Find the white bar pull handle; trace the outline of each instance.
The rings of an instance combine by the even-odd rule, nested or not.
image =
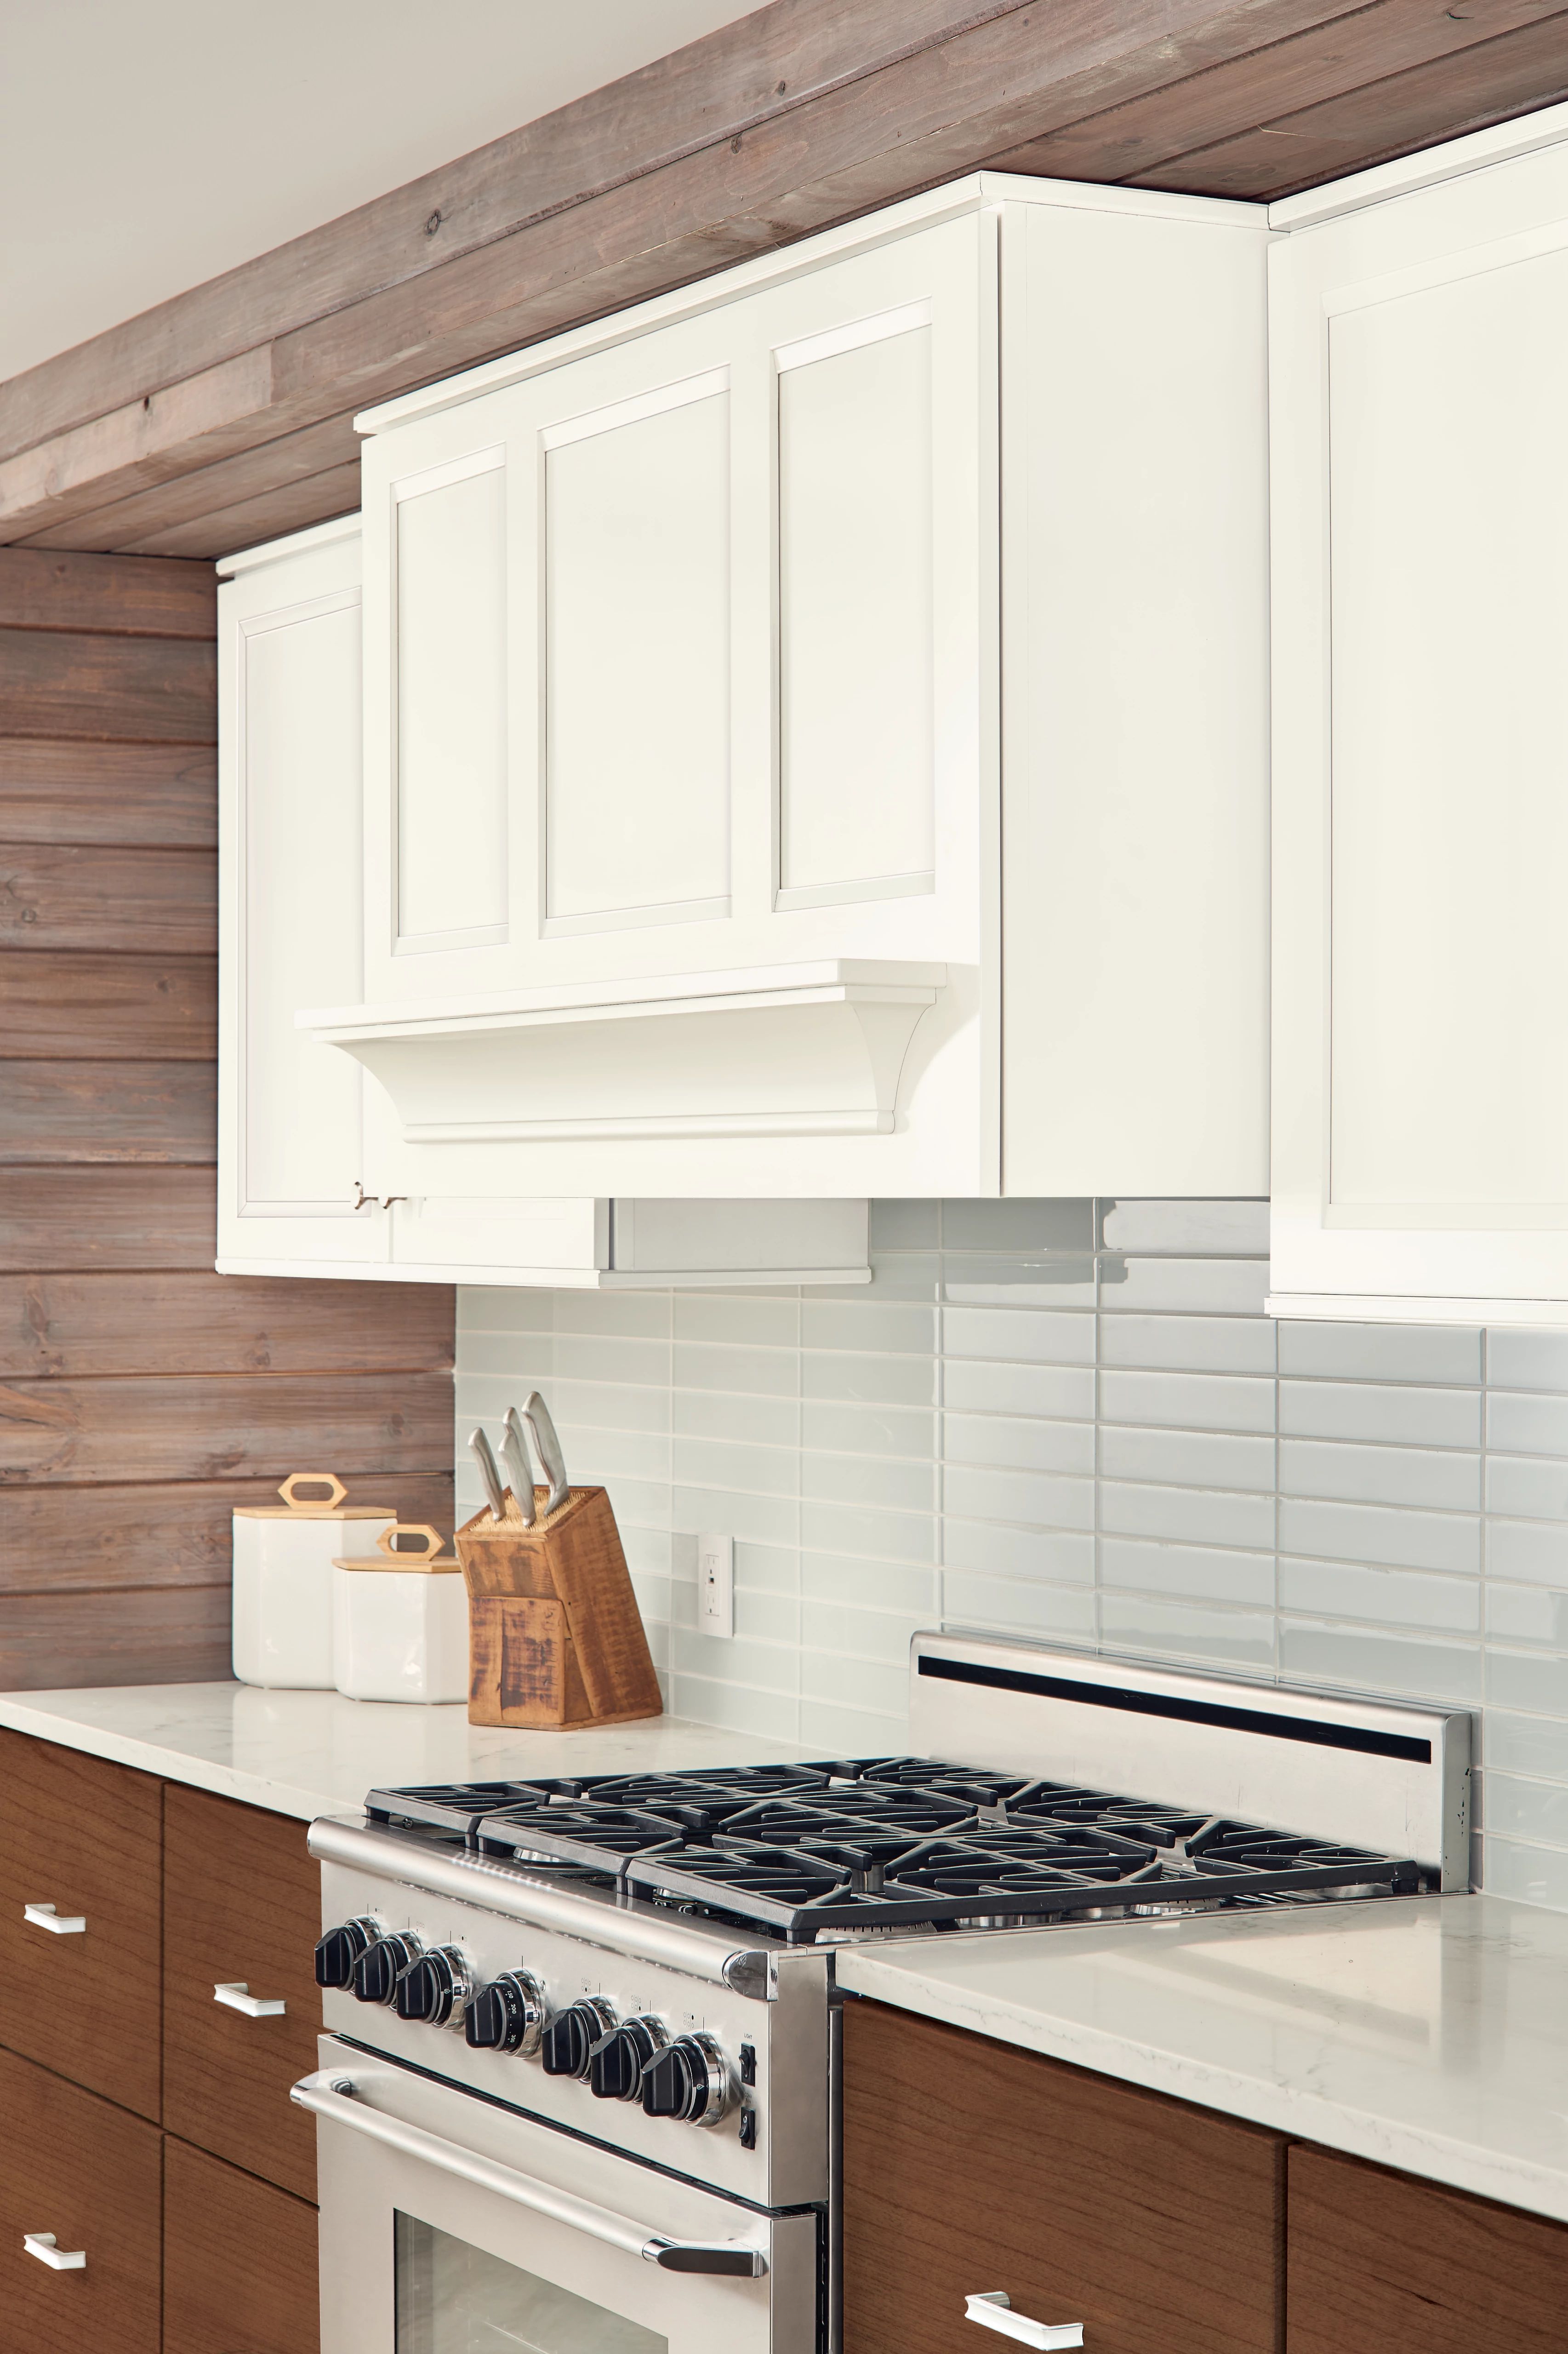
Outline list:
[[[276,2017],[285,2015],[287,2003],[281,1999],[260,1999],[249,1995],[248,1981],[215,1984],[215,2002],[250,2018]]]
[[[61,2271],[85,2268],[87,2259],[85,2251],[59,2251],[54,2233],[26,2233],[23,2242],[26,2252],[53,2270]]]
[[[1058,2349],[1083,2347],[1084,2332],[1082,2324],[1045,2325],[1012,2312],[1005,2291],[975,2293],[966,2296],[966,2317],[1030,2347],[1041,2349]]]
[[[25,1919],[33,1925],[56,1935],[85,1934],[87,1926],[86,1916],[58,1916],[54,1903],[26,1903],[24,1907]]]
[[[308,2075],[291,2087],[290,2098],[319,2117],[356,2131],[396,2151],[564,2224],[582,2233],[673,2271],[756,2277],[768,2270],[765,2251],[736,2241],[676,2242],[644,2224],[563,2191],[375,2108],[356,2094],[355,2080],[334,2069]]]

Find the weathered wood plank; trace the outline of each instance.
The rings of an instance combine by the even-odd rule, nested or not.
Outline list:
[[[62,556],[8,546],[0,550],[0,626],[208,640],[216,636],[216,578],[205,566],[171,563],[164,566],[132,564],[107,555]]]
[[[88,1060],[0,1061],[0,1167],[125,1162],[211,1164],[216,1161],[216,1065],[208,1063]]]
[[[274,1374],[36,1379],[0,1384],[0,1482],[59,1484],[125,1479],[132,1475],[149,1481],[284,1477],[298,1467],[327,1463],[340,1472],[437,1472],[450,1466],[453,1440],[453,1393],[450,1374],[404,1372],[397,1373]]]
[[[0,948],[0,1036],[7,1058],[164,1060],[210,1062],[217,1053],[217,961],[213,954],[169,957],[103,955]]]
[[[79,1486],[0,1487],[0,1593],[103,1591],[119,1587],[198,1586],[228,1581],[231,1560],[231,1515],[236,1507],[275,1504],[278,1481],[239,1477],[217,1481]],[[410,1522],[427,1522],[446,1532],[453,1526],[453,1479],[449,1471],[343,1474],[350,1503],[383,1506]],[[312,1456],[292,1468],[314,1469],[323,1458]]]
[[[1194,193],[1273,198],[1568,98],[1568,16],[1559,12],[1533,25],[1273,120],[1130,178],[1132,183]]]
[[[124,551],[150,531],[162,531],[238,506],[253,498],[348,463],[357,463],[360,441],[347,413],[201,468],[106,506],[98,507],[37,534],[27,545],[39,548],[111,547]]]
[[[1067,178],[1100,178],[1112,160],[1118,179],[1142,175],[1141,185],[1159,185],[1158,168],[1234,135],[1239,122],[1262,123],[1370,86],[1436,58],[1452,56],[1455,60],[1511,28],[1538,24],[1550,0],[1482,0],[1456,13],[1442,0],[1375,0],[1327,25],[1317,26],[1246,56],[1217,63],[1177,84],[1084,119],[991,160],[994,169]]]
[[[228,1580],[208,1586],[132,1589],[94,1595],[90,1606],[68,1589],[0,1598],[0,1688],[14,1690],[74,1689],[133,1684],[221,1681],[231,1674],[230,1590]]]
[[[217,742],[217,642],[130,640],[106,635],[0,628],[0,735],[123,740],[198,745]]]
[[[122,1167],[0,1170],[0,1269],[8,1274],[61,1269],[119,1270],[211,1270],[216,1255],[216,1204],[211,1169]]]
[[[353,461],[300,482],[290,482],[242,503],[154,533],[132,546],[151,557],[199,555],[215,557],[259,545],[310,525],[355,512],[361,503],[361,475],[357,448]]]
[[[217,947],[217,861],[215,852],[119,846],[11,847],[0,842],[0,946],[35,950],[76,949],[116,952],[214,954]]]
[[[216,751],[206,748],[51,742],[47,739],[0,737],[0,843],[90,843],[195,848],[217,846]]]
[[[215,1273],[67,1273],[0,1275],[0,1379],[47,1375],[447,1371],[452,1366],[455,1295],[447,1286],[220,1277]]]

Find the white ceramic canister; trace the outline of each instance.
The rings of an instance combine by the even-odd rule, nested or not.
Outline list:
[[[370,1540],[397,1522],[395,1511],[378,1506],[344,1504],[344,1485],[331,1473],[294,1473],[279,1488],[281,1506],[236,1508],[233,1514],[233,1670],[238,1681],[277,1689],[334,1689],[332,1562],[363,1533]]]
[[[466,1590],[457,1558],[440,1553],[445,1541],[432,1526],[398,1523],[377,1536],[377,1553],[367,1557],[334,1559],[333,1569],[333,1621],[336,1689],[356,1700],[419,1702],[466,1702],[469,1689],[469,1628]]]

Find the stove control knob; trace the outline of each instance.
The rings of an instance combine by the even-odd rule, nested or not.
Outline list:
[[[678,2037],[653,2056],[642,2074],[641,2088],[642,2105],[647,2115],[669,2117],[704,2127],[717,2126],[734,2105],[734,2075],[719,2044],[706,2033],[695,2031]]]
[[[532,2056],[539,2051],[548,2012],[544,1991],[537,1978],[524,1968],[501,1975],[471,1998],[463,2014],[463,2033],[470,2047]]]
[[[598,2097],[632,2101],[639,2098],[644,2069],[669,2040],[668,2031],[662,2021],[648,2014],[628,2019],[595,2044],[591,2052],[588,2077],[590,2091]]]
[[[354,1969],[353,1990],[357,2000],[388,2006],[395,2000],[398,1980],[422,1951],[421,1941],[411,1930],[377,1936],[360,1957]]]
[[[594,2046],[613,2031],[617,2023],[613,2007],[602,1997],[585,1997],[556,2016],[545,2031],[540,2046],[545,2073],[553,2075],[568,2075],[582,2079],[588,2075]]]
[[[352,1919],[327,1931],[314,1946],[315,1982],[323,1988],[347,1990],[353,1986],[355,1967],[370,1945],[384,1934],[382,1924],[367,1916]]]
[[[449,1946],[428,1950],[412,1962],[396,1983],[395,2005],[398,2018],[461,2031],[467,2006],[472,1996],[474,1983],[471,1968],[458,1947]]]

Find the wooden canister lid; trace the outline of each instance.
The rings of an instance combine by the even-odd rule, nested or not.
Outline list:
[[[461,1574],[461,1564],[454,1554],[443,1554],[441,1549],[447,1541],[431,1524],[408,1524],[396,1522],[376,1539],[377,1553],[367,1557],[334,1559],[333,1566],[349,1571],[401,1574]]]
[[[281,1483],[277,1492],[285,1500],[279,1506],[234,1507],[234,1517],[292,1520],[352,1521],[365,1519],[396,1520],[395,1507],[344,1504],[347,1490],[334,1473],[300,1471],[291,1474]],[[296,1491],[302,1487],[324,1488],[326,1494],[321,1499],[302,1497]]]

